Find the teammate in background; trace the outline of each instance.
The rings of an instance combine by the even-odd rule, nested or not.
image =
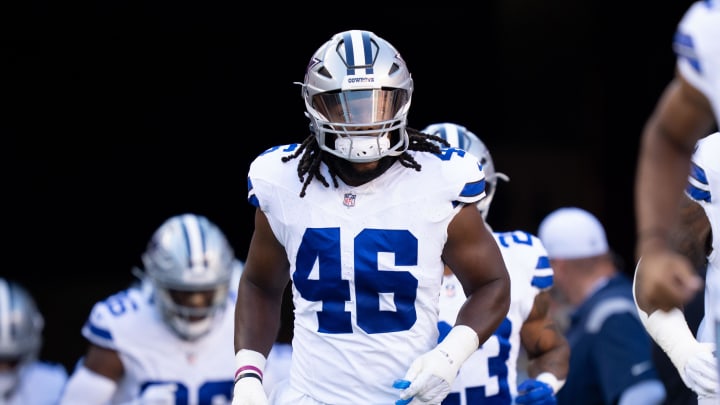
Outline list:
[[[406,127],[414,82],[402,57],[389,42],[369,31],[353,30],[338,33],[318,49],[309,62],[301,88],[312,133],[301,143],[271,147],[252,162],[247,179],[249,202],[256,206],[255,227],[239,288],[235,322],[236,378],[233,405],[268,403],[261,384],[266,357],[279,328],[281,295],[288,281],[292,279],[295,314],[293,354],[289,383],[272,391],[272,403],[303,404],[338,403],[346,404],[439,403],[446,397],[460,366],[497,328],[509,309],[510,283],[501,253],[474,204],[485,196],[483,171],[475,157],[455,152],[441,153],[437,143],[445,141]],[[469,297],[445,340],[438,345],[438,301],[445,262],[452,267]]]
[[[78,363],[68,382],[61,401],[61,405],[106,404],[172,404],[207,405],[229,404],[231,400],[234,368],[232,342],[234,293],[229,293],[234,273],[242,266],[221,230],[205,217],[191,213],[170,217],[155,231],[142,257],[143,272],[136,272],[141,279],[140,283],[96,303],[81,333],[90,342],[86,354]]]
[[[548,290],[552,287],[553,275],[545,249],[539,239],[530,233],[519,231],[492,233],[500,249],[511,279],[511,308],[502,323],[490,339],[477,350],[462,366],[449,395],[442,403],[446,405],[489,403],[498,404],[512,404],[514,399],[517,404],[556,404],[554,396],[564,383],[567,373],[570,352],[567,341],[554,323],[549,310],[550,298]],[[463,126],[452,123],[437,123],[427,126],[422,132],[442,137],[453,147],[462,149],[479,158],[486,176],[486,197],[476,204],[482,216],[486,220],[496,188],[498,179],[510,180],[505,174],[495,171],[493,159],[485,144],[472,132]],[[450,329],[465,298],[462,287],[450,268],[446,267],[440,299],[440,320],[439,327],[441,335]],[[521,383],[518,397],[517,362],[521,343],[530,360],[527,373],[531,378]]]
[[[652,361],[652,344],[639,319],[633,300],[631,282],[618,267],[609,248],[604,228],[598,219],[587,211],[576,207],[563,207],[552,212],[540,222],[538,234],[548,253],[554,273],[555,287],[562,305],[568,305],[573,309],[569,328],[566,333],[570,348],[570,362],[567,381],[556,397],[559,405],[659,405],[665,400],[665,389],[658,377]]]
[[[702,288],[702,281],[686,257],[672,249],[669,242],[671,229],[679,216],[680,204],[689,173],[691,154],[697,141],[712,132],[720,122],[720,24],[720,1],[706,0],[692,4],[681,20],[674,38],[674,48],[677,58],[676,75],[666,88],[644,128],[640,147],[635,188],[635,202],[637,221],[636,258],[640,259],[639,266],[643,268],[642,276],[637,278],[636,294],[640,308],[650,315],[657,309],[667,311],[685,304]],[[718,284],[713,290],[720,289]]]
[[[716,132],[699,140],[692,158],[692,167],[682,205],[679,225],[669,236],[669,246],[689,259],[695,269],[705,268],[708,289],[720,286],[720,133]],[[713,304],[710,300],[717,297],[717,291],[708,290],[705,295],[705,316],[699,326],[696,339],[688,326],[681,308],[674,308],[669,311],[656,311],[649,316],[638,304],[638,311],[649,334],[666,353],[678,371],[684,383],[698,395],[698,405],[720,404],[720,384],[715,353],[716,326],[712,320],[717,318],[717,303]],[[641,279],[650,268],[643,266],[638,266],[635,279]]]
[[[39,355],[42,347],[44,320],[29,292],[18,283],[4,278],[0,278],[0,405],[56,405],[67,379],[67,373],[64,366],[40,360]]]

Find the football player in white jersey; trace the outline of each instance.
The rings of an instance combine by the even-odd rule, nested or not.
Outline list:
[[[268,149],[252,162],[247,179],[249,202],[256,206],[255,227],[238,293],[235,332],[237,370],[233,404],[264,404],[268,401],[261,384],[265,361],[279,326],[281,297],[288,280],[292,279],[295,314],[292,363],[288,383],[273,390],[270,401],[283,404],[438,404],[448,393],[460,366],[498,327],[509,309],[510,288],[509,277],[498,247],[474,204],[485,196],[483,169],[476,158],[453,150],[441,151],[436,142],[443,141],[406,126],[414,82],[402,57],[389,42],[369,31],[353,30],[337,33],[311,56],[301,88],[312,133],[300,144],[280,145]],[[452,266],[468,297],[445,341],[438,345],[438,304],[445,262]]]
[[[570,349],[567,341],[551,317],[549,290],[553,283],[553,273],[544,246],[536,236],[524,231],[493,232],[511,278],[511,302],[510,309],[504,321],[491,338],[470,357],[461,368],[448,397],[443,401],[443,405],[460,405],[484,403],[503,404],[512,404],[514,399],[518,404],[556,404],[554,395],[562,386],[568,371]],[[451,147],[460,148],[476,156],[481,162],[486,178],[486,197],[476,204],[485,220],[496,189],[498,179],[509,180],[505,174],[495,171],[493,159],[488,149],[478,136],[461,125],[446,122],[428,125],[422,132],[435,135],[447,140]],[[440,336],[454,324],[456,315],[465,299],[461,285],[450,269],[446,267],[440,299]],[[522,391],[518,397],[518,367],[517,362],[521,344],[530,360],[527,374],[531,377],[520,385]]]
[[[687,386],[697,393],[699,405],[717,404],[720,400],[720,386],[715,351],[718,325],[712,320],[717,318],[718,303],[713,301],[720,297],[720,218],[720,133],[716,132],[699,140],[692,158],[692,166],[681,211],[680,224],[671,235],[671,245],[688,257],[695,268],[706,267],[705,314],[697,332],[697,340],[688,327],[681,309],[675,308],[668,312],[656,311],[649,316],[643,309],[638,308],[642,319],[649,334],[667,354]],[[638,267],[636,278],[644,277],[648,267]]]
[[[67,372],[62,365],[40,360],[39,355],[42,347],[44,320],[33,298],[27,290],[17,282],[0,277],[0,405],[56,405],[67,379]]]
[[[639,151],[635,184],[636,240],[636,257],[639,261],[634,291],[641,314],[647,316],[651,330],[656,325],[652,320],[674,313],[678,323],[682,324],[684,320],[678,310],[702,289],[703,282],[687,256],[673,249],[671,245],[671,232],[680,215],[681,202],[689,173],[691,158],[696,142],[720,126],[720,26],[720,0],[702,0],[692,4],[679,22],[673,43],[676,56],[676,75],[665,89],[644,128]],[[716,319],[709,321],[720,325],[720,297],[709,297]],[[705,283],[719,283],[706,288],[707,294],[720,290],[720,280],[706,277]],[[659,310],[658,317],[652,316]]]
[[[89,348],[72,373],[60,403],[64,405],[103,404],[169,404],[210,405],[229,404],[231,400],[234,368],[233,356],[234,292],[230,293],[233,275],[242,264],[235,256],[223,232],[203,215],[183,214],[168,218],[154,233],[142,257],[143,272],[137,272],[142,281],[95,304],[81,332],[89,342]]]
[[[673,251],[669,243],[671,229],[679,214],[680,203],[689,172],[691,155],[697,141],[712,132],[720,123],[720,32],[720,0],[702,0],[692,4],[679,23],[673,44],[677,58],[675,78],[667,86],[647,122],[643,131],[639,154],[635,187],[635,202],[637,235],[636,258],[642,258],[638,265],[645,268],[641,277],[637,278],[636,293],[640,307],[646,314],[651,314],[657,309],[669,311],[686,303],[702,288],[702,280],[685,256]]]

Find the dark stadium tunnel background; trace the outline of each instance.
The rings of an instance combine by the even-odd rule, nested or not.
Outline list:
[[[18,124],[11,127],[5,165],[9,227],[5,236],[7,264],[2,273],[25,284],[35,296],[46,319],[44,357],[72,367],[86,347],[79,330],[95,302],[133,282],[131,272],[153,230],[167,217],[184,212],[204,214],[223,228],[240,258],[244,260],[252,230],[253,210],[246,201],[246,176],[250,161],[270,145],[303,140],[308,130],[299,85],[311,54],[333,33],[352,28],[371,29],[394,44],[407,62],[416,82],[409,124],[419,129],[433,122],[454,121],[465,125],[485,140],[494,157],[496,169],[510,175],[510,183],[500,183],[488,220],[496,230],[522,229],[535,233],[542,216],[562,205],[579,205],[595,213],[605,224],[611,244],[626,262],[632,261],[634,237],[632,190],[638,141],[642,126],[674,68],[670,43],[675,25],[690,1],[653,7],[653,19],[649,19],[643,2],[621,9],[600,1],[578,3],[566,0],[550,3],[483,1],[470,10],[443,7],[364,11],[334,10],[316,15],[312,10],[283,11],[296,18],[279,16],[277,10],[248,14],[243,6],[182,2],[149,2],[140,10],[127,1],[101,4],[90,10],[35,1],[33,18],[17,33],[9,58],[19,90],[10,111]]]

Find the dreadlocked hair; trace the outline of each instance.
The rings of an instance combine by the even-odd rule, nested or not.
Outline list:
[[[325,155],[325,152],[317,145],[315,134],[311,133],[292,154],[285,156],[281,158],[284,163],[296,158],[300,157],[297,167],[299,181],[304,184],[299,195],[302,199],[305,196],[307,188],[314,178],[321,182],[326,188],[331,186],[319,169]],[[433,153],[441,153],[441,145],[449,148],[450,144],[446,140],[438,136],[424,133],[410,127],[406,127],[409,138],[408,150]],[[404,166],[420,171],[422,166],[406,151],[395,158]],[[331,165],[327,165],[335,189],[339,187],[338,179],[338,175]]]

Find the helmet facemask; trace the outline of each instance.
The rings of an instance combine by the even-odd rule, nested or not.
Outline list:
[[[402,89],[390,90],[356,90],[316,94],[312,99],[310,119],[320,147],[329,153],[352,162],[366,162],[375,161],[385,156],[397,156],[404,152],[409,144],[407,132],[405,130],[407,113],[403,111],[409,104],[409,97],[406,91]]]
[[[164,320],[178,335],[187,340],[194,340],[204,335],[210,331],[216,318],[216,314],[224,308],[228,295],[229,283],[225,283],[208,289],[192,291],[184,291],[167,287],[155,286],[157,302]]]

